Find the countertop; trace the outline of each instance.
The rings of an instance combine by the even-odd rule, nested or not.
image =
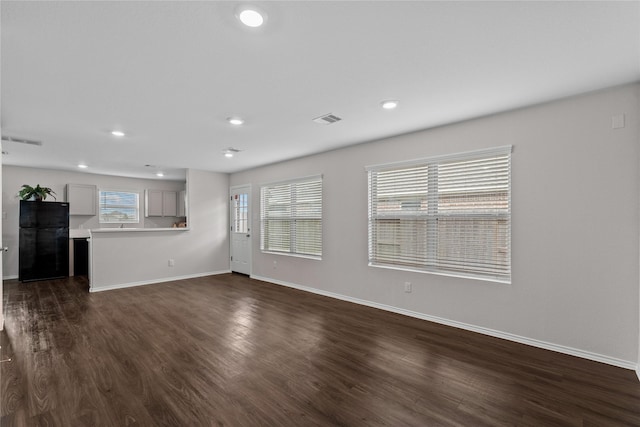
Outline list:
[[[187,227],[172,227],[168,228],[109,228],[87,229],[69,229],[69,239],[80,238],[90,238],[92,233],[111,233],[134,232],[148,232],[171,231],[186,231],[190,229]]]
[[[69,237],[70,239],[77,238],[90,238],[90,230],[88,229],[69,229]]]
[[[190,229],[187,227],[170,227],[168,228],[108,228],[90,229],[91,233],[110,233],[133,232],[147,232],[170,231],[186,231]]]

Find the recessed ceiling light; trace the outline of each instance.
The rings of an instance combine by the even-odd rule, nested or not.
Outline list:
[[[235,148],[230,147],[222,151],[225,157],[230,158],[232,158],[236,152],[237,153],[241,151],[240,150]]]
[[[398,106],[399,102],[396,100],[386,100],[380,103],[383,109],[388,109],[386,110],[394,109]]]
[[[264,23],[264,19],[263,15],[259,12],[253,9],[244,9],[239,13],[238,17],[243,24],[250,27],[260,27]]]
[[[84,164],[78,164],[77,167],[80,168],[84,169],[88,168],[88,165]]]
[[[158,172],[157,171],[156,176],[161,177],[165,176],[164,175],[164,173],[162,172]]]
[[[125,133],[121,131],[119,131],[115,130],[111,132],[111,134],[118,137],[122,137],[125,136]]]
[[[227,120],[230,124],[235,125],[242,125],[244,122],[244,120],[240,118],[236,117],[231,117],[227,118]]]

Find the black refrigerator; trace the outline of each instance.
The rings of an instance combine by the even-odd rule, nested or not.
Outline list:
[[[20,201],[19,264],[19,280],[23,282],[59,278],[68,276],[69,272],[69,204],[64,202]]]

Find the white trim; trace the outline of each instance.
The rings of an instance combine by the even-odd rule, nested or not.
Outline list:
[[[200,273],[180,276],[168,277],[149,280],[143,281],[101,286],[96,287],[93,285],[90,286],[89,293],[99,292],[127,288],[173,281],[195,278],[222,274],[231,273],[231,270],[222,270],[220,271]]]
[[[496,277],[473,275],[474,274],[453,273],[446,270],[430,270],[426,268],[422,269],[418,268],[412,268],[408,267],[383,264],[378,264],[369,262],[368,267],[388,269],[410,272],[432,274],[442,276],[459,278],[482,281],[510,285],[512,280],[502,279]]]
[[[640,381],[640,365],[636,364],[635,371],[638,378]]]
[[[428,157],[408,160],[377,164],[365,166],[365,171],[376,171],[405,166],[413,166],[441,162],[451,160],[458,160],[473,159],[477,157],[506,154],[511,154],[513,151],[513,146],[511,145],[502,146],[482,149],[471,151],[449,154]]]
[[[241,189],[247,187],[251,188],[252,186],[252,184],[250,183],[247,184],[237,185],[230,186],[229,189],[229,195],[231,195],[232,191],[232,190],[237,189]]]
[[[260,183],[259,186],[261,188],[265,186],[282,185],[301,182],[305,182],[315,180],[323,180],[323,174],[315,174],[317,175],[312,175],[294,178],[285,180],[268,182]]]
[[[285,252],[271,251],[267,251],[261,250],[261,253],[272,255],[281,255],[294,257],[307,259],[316,260],[322,260],[322,256],[317,256],[304,254],[294,253]]]
[[[253,246],[253,237],[254,229],[252,216],[253,214],[253,188],[251,183],[246,184],[229,186],[229,197],[233,197],[233,192],[242,189],[248,188],[247,213],[247,225],[248,229],[246,234],[249,234],[248,243],[248,258],[249,276],[252,272]],[[229,228],[229,258],[230,270],[233,271],[231,258],[233,253],[233,239],[232,235],[233,231],[231,230],[234,218],[231,212],[232,208],[232,204],[230,200],[228,210],[230,227]]]
[[[5,276],[1,279],[4,280],[10,280],[17,279],[20,277],[17,275],[12,275],[8,276]]]
[[[615,366],[627,369],[635,370],[640,379],[640,367],[637,363],[574,348],[525,337],[509,333],[434,316],[370,301],[321,290],[288,282],[278,280],[260,276],[249,276],[253,279],[288,287],[316,294],[383,310],[445,325],[511,341],[557,352]]]

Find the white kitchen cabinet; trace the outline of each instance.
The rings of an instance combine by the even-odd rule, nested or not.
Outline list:
[[[173,191],[163,191],[162,196],[163,194],[163,216],[167,216],[176,217],[177,215],[177,192]]]
[[[168,217],[177,217],[177,191],[149,190],[149,189],[145,191],[145,217],[159,217],[163,216]]]
[[[178,193],[177,210],[177,216],[180,217],[186,217],[186,190],[182,190]]]
[[[96,215],[97,197],[97,188],[95,185],[81,184],[67,184],[66,189],[66,200],[69,204],[69,215],[85,215],[92,216]]]
[[[162,216],[163,211],[162,210],[163,206],[162,195],[162,190],[145,190],[145,217]]]

